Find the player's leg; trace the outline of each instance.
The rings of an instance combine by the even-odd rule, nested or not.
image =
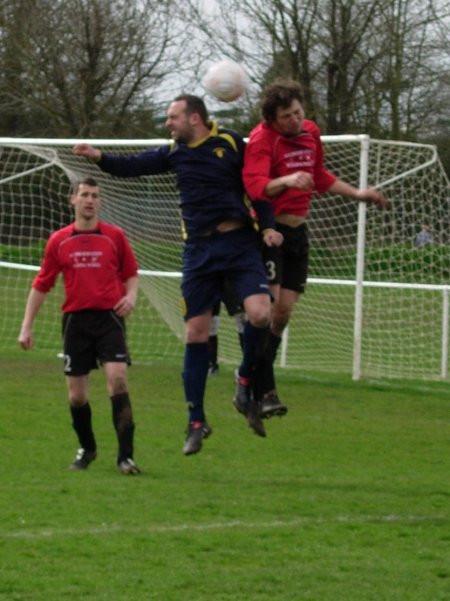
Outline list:
[[[217,375],[219,371],[218,358],[218,334],[220,322],[220,312],[221,304],[219,300],[214,306],[212,310],[212,315],[211,326],[209,334],[208,343],[209,362],[209,366],[208,375]]]
[[[269,417],[273,415],[284,415],[288,409],[280,402],[273,377],[273,366],[281,340],[282,334],[290,319],[296,303],[305,289],[307,277],[309,252],[309,241],[307,225],[303,224],[294,228],[279,224],[276,226],[284,236],[284,240],[277,258],[270,248],[264,251],[269,278],[273,292],[274,302],[272,308],[272,332],[270,342],[270,352],[260,366],[259,379],[262,416]],[[273,364],[270,370],[269,360]],[[270,259],[274,259],[272,263]]]
[[[253,381],[253,391],[254,397],[259,407],[261,417],[266,418],[275,415],[284,416],[287,411],[287,407],[281,403],[278,396],[275,383],[274,362],[275,354],[273,348],[276,344],[278,339],[271,332],[266,345],[260,351]],[[263,255],[267,276],[269,280],[272,299],[271,314],[273,311],[273,305],[276,304],[279,298],[281,288],[280,284],[283,275],[284,247],[264,247],[263,251]]]
[[[127,376],[128,364],[123,362],[105,362],[103,366],[106,379],[107,387],[111,402],[113,425],[117,436],[118,446],[117,464],[120,471],[125,475],[131,475],[138,474],[140,470],[134,461],[134,439],[135,425],[133,417],[133,412],[128,389]]]
[[[234,260],[229,260],[227,267],[226,279],[233,289],[239,302],[243,307],[247,317],[243,333],[243,358],[238,370],[236,392],[233,402],[238,411],[245,415],[249,425],[256,434],[262,437],[266,435],[265,430],[259,415],[259,411],[252,394],[252,385],[258,354],[266,344],[270,333],[270,292],[266,274],[259,247],[259,241],[256,233],[241,231],[234,233],[233,240],[229,239],[228,248],[234,249]]]
[[[246,297],[243,303],[247,318],[243,330],[243,357],[237,373],[237,385],[234,404],[238,411],[245,415],[249,425],[258,436],[265,437],[266,433],[259,415],[259,409],[252,394],[252,389],[256,367],[259,355],[267,344],[270,333],[270,297],[266,294],[257,294]]]
[[[300,296],[299,292],[281,287],[278,297],[274,302],[272,308],[272,335],[279,340],[275,342],[273,350],[276,352],[280,344],[282,335],[284,330],[288,324],[292,315],[296,303]]]
[[[95,313],[93,317],[92,333],[95,337],[95,346],[97,357],[103,367],[106,380],[107,391],[111,401],[113,426],[115,430],[118,443],[117,466],[121,473],[125,475],[138,474],[140,470],[134,461],[134,436],[135,426],[128,388],[127,373],[128,367],[131,363],[127,347],[125,321],[113,311]]]
[[[275,389],[275,379],[273,366],[274,356],[272,350],[272,344],[273,334],[271,330],[267,345],[262,350],[258,357],[258,363],[255,370],[255,376],[253,386],[253,391],[255,398],[260,405],[264,396],[264,395]],[[280,294],[280,284],[272,284],[270,287],[272,297],[271,312],[271,319],[272,321],[273,307],[274,303],[276,303]]]
[[[295,306],[301,294],[305,292],[307,277],[309,257],[309,239],[307,225],[303,224],[295,228],[284,226],[279,226],[284,237],[281,274],[277,282],[280,286],[276,294],[272,309],[272,350],[275,358],[277,350],[280,344],[282,335],[291,318]]]
[[[272,326],[268,348],[266,353],[262,358],[258,367],[258,376],[256,386],[259,394],[261,417],[268,418],[274,416],[282,416],[286,414],[288,409],[280,400],[276,388],[274,372],[274,365],[278,349],[281,343],[282,334],[289,321],[294,306],[299,296],[299,293],[281,288],[275,298],[272,308]]]
[[[97,451],[97,447],[92,425],[92,414],[90,405],[88,399],[88,375],[82,375],[80,376],[66,376],[70,410],[72,419],[72,426],[77,436],[80,448],[77,452],[74,462],[71,464],[70,469],[75,470],[86,469],[89,465],[96,457]]]
[[[64,373],[66,377],[69,405],[72,421],[72,426],[77,436],[80,448],[73,463],[69,467],[73,470],[86,469],[91,462],[96,458],[97,447],[92,425],[92,415],[91,408],[88,398],[88,375],[90,370],[97,367],[95,357],[89,341],[85,335],[85,329],[84,316],[77,313],[71,313],[63,315],[62,328],[64,351]]]
[[[188,422],[187,435],[183,449],[184,455],[190,455],[199,452],[202,446],[202,440],[208,436],[212,431],[206,420],[204,405],[204,400],[209,364],[208,341],[211,325],[212,314],[210,310],[205,313],[188,318],[185,325],[186,335],[186,342],[182,375],[185,399],[188,407]]]
[[[181,288],[184,311],[185,329],[185,348],[182,375],[184,394],[188,410],[188,418],[187,435],[183,449],[184,455],[191,455],[201,450],[203,439],[210,435],[212,431],[206,419],[204,401],[209,362],[208,341],[211,325],[212,308],[220,299],[220,279],[218,275],[218,269],[215,251],[216,236],[205,237],[199,240],[195,238],[187,239],[184,247],[182,269],[183,275]]]
[[[266,294],[258,294],[247,297],[244,301],[244,306],[247,319],[244,326],[243,341],[243,360],[239,370],[240,375],[246,377],[251,378],[256,365],[258,356],[261,350],[267,346],[270,334],[270,297]]]

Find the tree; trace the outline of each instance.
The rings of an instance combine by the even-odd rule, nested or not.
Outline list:
[[[190,7],[192,21],[202,34],[209,50],[209,59],[227,56],[242,61],[248,69],[254,84],[248,99],[253,103],[261,87],[278,76],[298,79],[305,89],[307,115],[319,122],[324,133],[366,132],[374,136],[413,139],[433,121],[436,113],[442,114],[442,97],[448,98],[450,90],[448,79],[448,27],[444,30],[441,23],[449,23],[449,0],[304,0],[221,0],[215,4],[215,13],[205,15],[201,0],[184,0]],[[437,54],[442,45],[446,45],[447,62],[436,62]]]
[[[179,65],[178,55],[173,51],[184,34],[182,29],[171,27],[176,4],[171,0],[42,0],[6,0],[2,10],[0,29],[4,44],[1,56],[3,69],[0,107],[4,116],[0,123],[3,135],[34,135],[64,137],[119,137],[123,135],[150,136],[154,111],[157,107],[152,94]]]

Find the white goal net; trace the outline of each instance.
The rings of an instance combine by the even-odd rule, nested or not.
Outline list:
[[[355,360],[358,367],[357,376],[372,376],[432,379],[448,377],[448,300],[450,273],[449,244],[449,182],[432,146],[375,140],[362,136],[323,137],[327,167],[354,185],[364,184],[381,187],[390,200],[390,209],[384,213],[370,206],[365,213],[352,201],[329,195],[314,199],[308,222],[311,236],[310,276],[307,290],[297,307],[280,355],[282,365],[306,372],[337,372],[355,374]],[[134,362],[180,361],[183,353],[183,324],[180,299],[180,262],[182,246],[177,190],[172,175],[119,179],[102,173],[96,165],[72,154],[71,149],[78,140],[46,140],[0,139],[0,285],[3,307],[0,317],[0,349],[12,351],[18,347],[16,341],[30,284],[41,261],[44,244],[51,232],[73,220],[68,203],[72,180],[91,173],[102,185],[102,219],[120,225],[129,237],[139,261],[141,275],[138,307],[128,321],[130,348]],[[60,309],[62,294],[60,283],[44,304],[35,325],[36,351],[55,356],[60,350]],[[222,310],[219,334],[219,362],[237,364],[241,353],[233,320]],[[168,142],[163,140],[132,141],[92,140],[93,145],[107,152],[127,154]],[[424,225],[425,244],[417,246],[416,237]],[[368,142],[368,154],[361,153],[362,141]]]

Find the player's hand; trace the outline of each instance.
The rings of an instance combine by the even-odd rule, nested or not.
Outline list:
[[[132,298],[131,295],[126,295],[121,298],[117,304],[113,308],[116,314],[121,317],[126,317],[131,313],[134,308],[135,304],[135,299]]]
[[[81,143],[75,145],[72,150],[73,154],[87,158],[92,160],[97,161],[101,158],[101,150],[97,149],[86,143]]]
[[[18,342],[20,346],[23,350],[29,350],[33,348],[34,344],[33,337],[31,329],[22,327],[18,338]]]
[[[369,188],[365,189],[360,189],[358,192],[358,200],[374,203],[380,209],[387,209],[388,205],[388,201],[384,195],[379,191],[373,188]]]
[[[311,174],[303,171],[298,171],[294,173],[284,177],[284,183],[287,188],[293,188],[305,190],[310,190],[314,187],[314,182],[313,178]]]
[[[282,234],[276,230],[272,228],[266,228],[263,233],[263,240],[265,244],[269,247],[276,247],[280,246],[283,242],[284,238]]]

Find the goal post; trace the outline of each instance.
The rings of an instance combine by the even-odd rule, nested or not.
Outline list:
[[[352,184],[375,186],[383,190],[391,203],[388,211],[380,211],[371,206],[328,194],[313,199],[308,225],[312,243],[308,287],[296,307],[280,353],[280,364],[304,373],[332,372],[350,374],[356,379],[369,376],[432,379],[448,379],[448,303],[450,272],[448,217],[450,213],[449,183],[433,145],[379,140],[356,136],[323,136],[327,168]],[[138,306],[127,322],[133,360],[146,363],[159,361],[180,363],[183,352],[184,323],[181,316],[180,275],[182,246],[178,195],[173,174],[129,179],[115,178],[103,173],[96,165],[72,154],[72,147],[81,140],[0,138],[0,286],[5,305],[0,317],[0,349],[17,349],[17,337],[31,280],[40,263],[44,245],[51,232],[73,220],[68,201],[73,180],[92,174],[101,184],[103,200],[101,218],[124,228],[138,257],[141,277]],[[55,357],[60,350],[60,321],[61,287],[59,283],[44,305],[36,322],[36,351]],[[222,311],[219,332],[219,356],[222,363],[238,364],[240,348],[234,322]],[[92,140],[88,142],[106,152],[128,154],[170,142],[166,140]],[[431,243],[416,246],[416,236],[424,225],[432,237]]]

